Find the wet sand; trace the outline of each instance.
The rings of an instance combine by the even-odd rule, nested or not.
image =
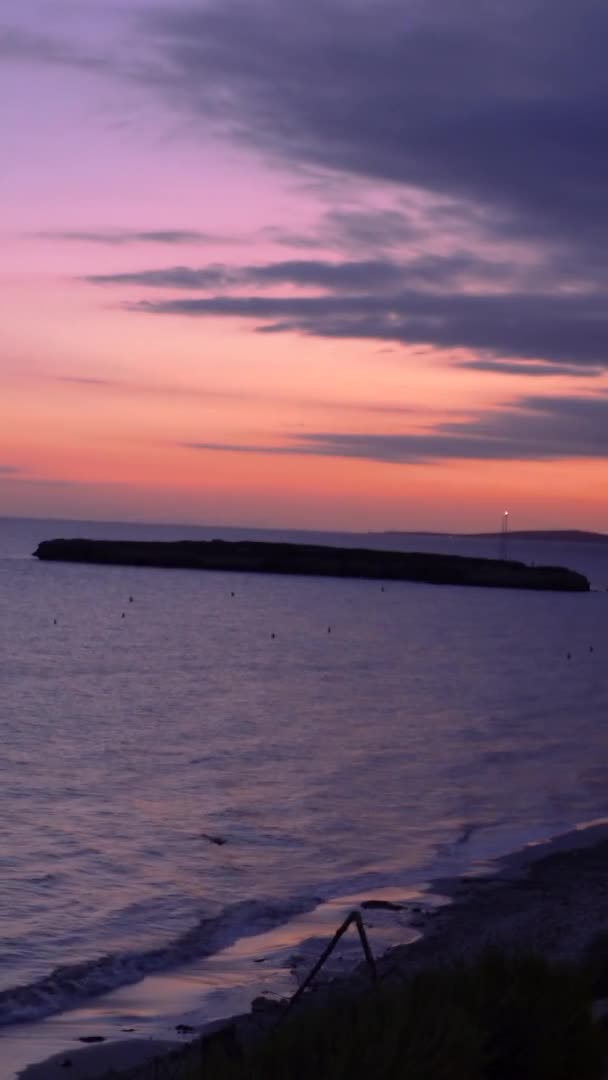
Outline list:
[[[131,1071],[135,1067],[159,1058],[165,1058],[181,1044],[158,1040],[131,1039],[105,1043],[59,1053],[41,1063],[28,1067],[21,1075],[29,1080],[63,1080],[69,1076],[70,1080],[97,1080],[100,1076],[109,1075],[116,1076],[118,1072]]]
[[[432,892],[451,897],[451,904],[414,916],[412,922],[423,930],[423,936],[412,944],[391,948],[377,963],[382,980],[401,979],[428,965],[474,956],[488,943],[519,949],[533,949],[555,959],[578,959],[597,933],[608,930],[608,827],[604,824],[570,833],[547,844],[531,846],[496,863],[489,873],[433,882]],[[21,1074],[22,1080],[48,1080],[69,1075],[71,1080],[97,1080],[121,1070],[124,1080],[154,1080],[155,1067],[140,1065],[144,1051],[158,1057],[174,1046],[131,1039],[123,1042],[85,1048],[69,1055],[73,1065],[66,1069],[56,1060],[28,1068]],[[326,994],[354,990],[366,983],[367,973],[360,968],[346,980],[336,980],[311,994],[316,1001]],[[230,1021],[245,1039],[254,1027],[272,1022],[272,1011]],[[180,1076],[176,1062],[168,1075]],[[189,1053],[181,1046],[180,1055]]]

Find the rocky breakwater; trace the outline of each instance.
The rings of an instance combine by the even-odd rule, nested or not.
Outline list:
[[[358,578],[421,582],[425,583],[579,592],[589,591],[589,582],[583,575],[562,567],[528,566],[522,562],[414,552],[403,552],[302,544],[243,541],[181,541],[173,542],[72,539],[55,539],[41,542],[33,555],[42,560],[153,567]]]

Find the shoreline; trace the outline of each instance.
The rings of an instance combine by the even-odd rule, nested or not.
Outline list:
[[[430,915],[421,938],[409,947],[396,946],[379,962],[383,972],[394,966],[403,974],[438,958],[456,960],[479,951],[489,944],[539,951],[552,960],[577,960],[595,934],[608,929],[608,824],[603,822],[579,828],[542,843],[534,843],[499,859],[489,873],[440,879],[433,882],[433,888],[449,898],[450,903]]]
[[[423,934],[413,943],[392,946],[376,960],[381,980],[402,979],[427,966],[473,956],[488,944],[539,951],[551,959],[578,960],[595,934],[608,930],[608,825],[604,822],[579,828],[542,843],[532,844],[496,860],[488,872],[438,879],[430,883],[428,895],[448,898],[450,902],[421,914],[415,922]],[[276,1012],[272,1006],[200,1027],[193,1042],[177,1046],[157,1040],[134,1039],[110,1042],[60,1054],[22,1070],[18,1080],[54,1080],[68,1073],[62,1063],[68,1056],[73,1063],[68,1072],[72,1080],[101,1080],[106,1075],[118,1076],[123,1080],[154,1080],[155,1066],[144,1061],[159,1057],[168,1064],[176,1054],[186,1060],[210,1033],[234,1027],[243,1038],[271,1022]],[[321,981],[302,1000],[322,1002],[323,996],[338,992],[354,992],[368,984],[360,964],[352,973],[326,982]]]

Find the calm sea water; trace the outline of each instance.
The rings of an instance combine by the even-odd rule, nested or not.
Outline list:
[[[575,595],[370,582],[41,563],[30,556],[39,540],[64,535],[160,538],[269,535],[225,530],[0,520],[0,1021],[5,1025],[64,1010],[90,994],[183,964],[330,899],[420,882],[608,813],[608,545],[509,540],[510,556],[586,571],[597,591]],[[415,541],[390,538],[390,547],[498,555],[497,542],[418,536]],[[385,538],[318,534],[319,541],[388,546]]]

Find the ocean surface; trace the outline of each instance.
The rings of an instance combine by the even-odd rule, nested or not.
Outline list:
[[[61,1049],[81,1029],[116,1037],[127,1027],[163,1036],[181,1017],[197,1023],[244,1008],[255,993],[294,990],[294,968],[319,954],[319,943],[358,899],[376,896],[435,902],[424,886],[438,876],[475,870],[493,857],[608,815],[608,543],[507,540],[509,557],[581,570],[593,583],[590,594],[543,593],[398,583],[40,563],[31,556],[39,540],[63,536],[155,538],[268,538],[500,556],[499,541],[459,537],[282,533],[245,530],[0,519],[0,1076],[10,1076],[49,1048]],[[375,948],[413,936],[405,914],[374,922]]]

